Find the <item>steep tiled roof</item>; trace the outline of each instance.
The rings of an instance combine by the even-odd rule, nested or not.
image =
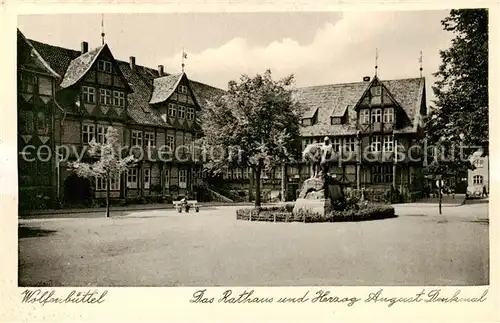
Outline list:
[[[63,79],[60,85],[62,88],[66,88],[78,82],[87,72],[91,67],[100,53],[106,45],[103,45],[88,52],[72,60],[69,65],[67,69]]]
[[[40,54],[50,65],[59,75],[64,76],[72,60],[80,56],[80,51],[73,50],[50,45],[33,40],[30,39],[29,41],[33,46]]]
[[[341,135],[348,135],[356,133],[355,117],[356,113],[353,108],[367,87],[368,82],[360,82],[356,83],[338,84],[299,88],[296,95],[299,102],[308,109],[305,115],[313,113],[317,110],[317,121],[316,125],[301,127],[301,136]],[[347,124],[330,125],[330,116],[341,117],[345,114],[347,108],[350,118]]]
[[[177,87],[179,83],[184,75],[184,73],[180,73],[178,74],[174,74],[161,77],[154,79],[153,86],[153,91],[150,102],[148,103],[153,104],[160,103],[166,101],[170,97]]]
[[[350,83],[315,86],[299,88],[296,95],[299,102],[306,106],[307,110],[304,117],[306,118],[317,110],[318,110],[317,124],[310,126],[305,126],[301,128],[301,135],[306,136],[339,135],[348,135],[356,133],[356,113],[355,109],[356,105],[369,86],[371,82],[358,82],[354,83]],[[399,131],[415,131],[419,122],[420,115],[419,110],[423,99],[424,79],[422,78],[406,79],[381,81],[384,86],[388,89],[394,98],[406,113],[413,126],[409,128],[401,129]],[[348,120],[347,124],[341,124],[331,125],[330,117],[343,117],[347,111],[348,115]]]
[[[225,91],[219,88],[214,87],[200,82],[194,81],[190,81],[190,85],[199,105],[203,108],[207,103],[217,97],[225,94]]]
[[[162,126],[168,126],[161,118],[156,110],[150,106],[149,101],[152,99],[154,80],[159,78],[158,70],[138,65],[131,69],[129,62],[116,60],[121,72],[131,88],[133,92],[127,95],[128,107],[128,115],[131,120],[139,124]],[[56,72],[60,75],[64,75],[66,80],[66,74],[71,65],[75,64],[74,71],[68,77],[68,82],[82,76],[81,72],[87,64],[79,61],[80,51],[68,49],[50,45],[33,40],[28,40],[32,45]],[[219,95],[225,91],[199,82],[189,80],[190,84],[198,103],[203,107],[210,98],[214,95]],[[103,46],[89,52],[97,54],[102,50]],[[66,85],[68,83],[61,83],[60,86]]]
[[[25,37],[20,31],[18,28],[17,33],[18,41],[20,40],[29,47],[30,51],[30,56],[34,57],[36,66],[51,75],[57,78],[61,77],[57,72],[52,69],[49,63],[45,60],[43,58],[40,54],[34,47]]]
[[[351,124],[339,125],[334,125],[323,123],[317,124],[310,126],[302,127],[300,132],[302,136],[307,136],[305,137],[314,136],[323,136],[327,135],[332,136],[336,136],[355,135],[357,132],[356,126]]]
[[[313,86],[309,87],[299,88],[297,92],[297,99],[303,104],[307,106],[309,111],[313,111],[317,108],[319,108],[318,115],[318,120],[327,120],[329,124],[329,116],[342,116],[345,109],[348,105],[353,106],[355,105],[369,84],[366,82],[359,82],[357,83],[335,84],[331,85]]]
[[[318,107],[316,106],[314,106],[310,108],[304,113],[303,118],[313,118],[316,113],[318,109]]]
[[[420,108],[423,98],[423,93],[425,86],[425,78],[412,78],[410,79],[404,79],[383,81],[383,83],[394,97],[399,104],[405,111],[407,115],[413,124],[413,131],[416,131],[417,127],[420,123]]]
[[[128,104],[128,113],[130,118],[135,122],[139,124],[165,126],[167,125],[161,118],[156,110],[151,107],[148,103],[152,93],[153,87],[153,79],[158,76],[156,69],[151,69],[136,65],[133,70],[128,62],[121,61],[117,60],[120,70],[132,89],[133,93],[131,93],[127,96]]]

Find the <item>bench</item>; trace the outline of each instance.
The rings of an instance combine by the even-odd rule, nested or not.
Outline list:
[[[187,200],[187,204],[183,205],[184,204],[180,201],[175,201],[173,202],[174,206],[180,214],[181,213],[182,213],[183,208],[185,212],[188,213],[190,208],[194,208],[196,212],[199,212],[200,205],[199,207],[197,200]]]

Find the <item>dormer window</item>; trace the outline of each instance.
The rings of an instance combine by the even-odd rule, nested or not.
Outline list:
[[[302,125],[305,126],[311,126],[312,124],[312,118],[304,118],[306,119],[302,119]]]
[[[98,71],[102,72],[111,73],[112,73],[112,66],[111,62],[103,60],[99,60],[98,63]]]
[[[179,91],[179,93],[183,94],[187,94],[187,86],[183,85],[180,85],[178,89]]]
[[[341,118],[339,117],[331,117],[331,125],[341,124],[342,122]]]

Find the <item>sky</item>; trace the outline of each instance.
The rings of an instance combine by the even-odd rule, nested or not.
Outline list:
[[[363,76],[373,76],[375,72],[375,57],[378,50],[378,75],[380,79],[390,79],[420,77],[419,64],[420,50],[423,54],[423,74],[426,78],[429,105],[433,98],[431,86],[435,80],[432,74],[436,72],[441,62],[439,51],[450,47],[453,34],[442,30],[441,20],[448,15],[449,11],[385,11],[369,12],[348,11],[344,12],[224,13],[104,14],[103,18],[106,41],[116,59],[126,60],[135,55],[137,64],[155,68],[160,64],[164,65],[167,73],[180,73],[183,48],[187,55],[185,71],[189,78],[225,89],[229,80],[237,80],[241,74],[255,75],[270,69],[275,77],[283,77],[294,73],[297,87],[362,81]],[[66,14],[62,15],[20,15],[17,24],[26,37],[54,45],[79,50],[82,41],[88,41],[90,49],[101,45],[101,14]]]

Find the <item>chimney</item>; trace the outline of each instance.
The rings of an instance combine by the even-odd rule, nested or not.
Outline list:
[[[134,70],[136,65],[136,58],[134,56],[130,56],[129,59],[129,63],[131,70]]]
[[[81,44],[81,54],[84,54],[88,52],[88,43],[85,41],[84,40]]]
[[[364,78],[363,76],[363,82],[370,82],[370,77],[369,76],[365,76]]]
[[[164,76],[164,66],[162,65],[158,65],[158,73],[160,77],[163,76]]]

